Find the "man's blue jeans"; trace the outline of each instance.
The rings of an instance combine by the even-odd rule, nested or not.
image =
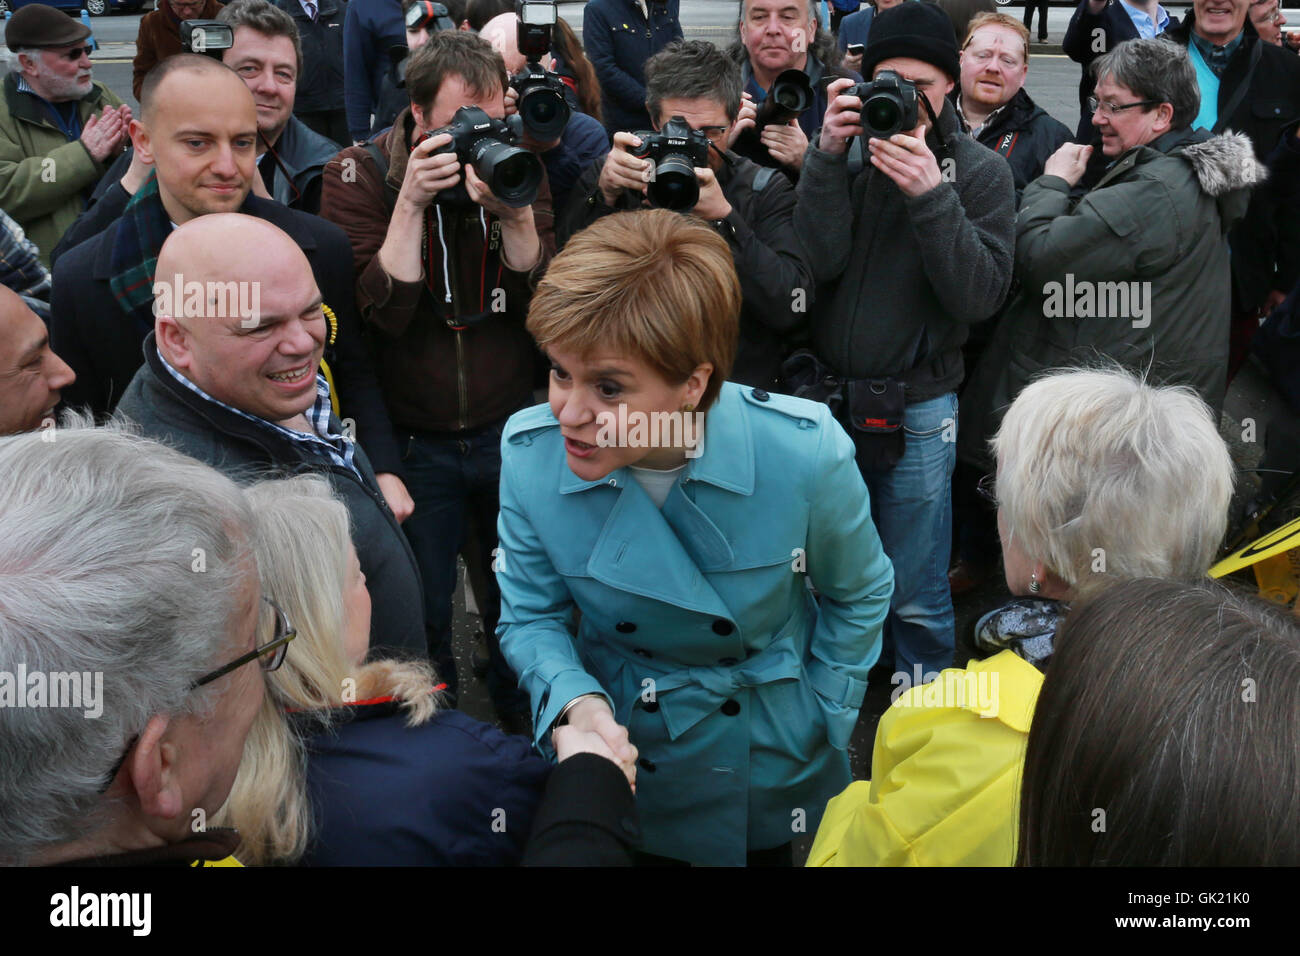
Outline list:
[[[405,443],[403,461],[407,487],[414,502],[414,511],[403,525],[423,578],[429,655],[440,675],[454,694],[459,687],[452,647],[452,600],[457,582],[457,557],[471,528],[481,544],[483,569],[489,593],[475,595],[483,620],[490,660],[487,685],[494,704],[500,712],[528,713],[528,698],[517,687],[517,679],[500,652],[495,633],[500,611],[500,594],[491,565],[497,544],[498,487],[501,461],[500,443],[506,419],[457,436],[422,433],[400,435]]]
[[[952,666],[954,650],[954,615],[947,577],[951,546],[951,481],[956,459],[957,397],[952,393],[905,407],[906,450],[893,470],[862,472],[870,493],[872,515],[885,551],[894,565],[895,589],[885,627],[883,661],[893,647],[895,672],[905,672],[915,684],[915,667],[919,664],[922,675]]]

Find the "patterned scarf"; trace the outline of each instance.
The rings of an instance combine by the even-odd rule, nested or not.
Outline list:
[[[126,206],[117,224],[111,261],[112,275],[110,287],[115,299],[124,312],[134,316],[143,336],[154,327],[153,282],[159,252],[171,229],[170,220],[160,200],[156,175],[152,173]]]

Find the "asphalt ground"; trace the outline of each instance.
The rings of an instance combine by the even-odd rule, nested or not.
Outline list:
[[[1229,389],[1220,428],[1241,473],[1234,509],[1257,488],[1258,479],[1248,471],[1258,465],[1268,421],[1275,416],[1290,414],[1257,367],[1247,364]],[[1072,9],[1053,6],[1049,12],[1049,44],[1032,46],[1027,90],[1038,104],[1073,129],[1078,117],[1077,85],[1081,68],[1058,51]],[[131,95],[131,61],[140,15],[116,14],[91,20],[102,49],[93,56],[95,79],[104,83],[134,108],[139,107]],[[466,611],[464,586],[455,595],[455,648],[461,685],[460,708],[475,718],[496,722],[484,683],[474,675],[473,660],[482,654],[479,616]],[[956,629],[955,662],[961,667],[974,655],[972,627],[979,616],[1010,598],[999,568],[982,586],[955,601]],[[869,779],[872,745],[879,716],[889,705],[894,686],[886,673],[874,672],[849,752],[854,779]],[[728,43],[734,34],[735,0],[682,0],[682,21],[687,37]],[[581,3],[562,3],[562,14],[578,30],[581,26]],[[811,844],[811,833],[795,843],[796,861],[802,863]],[[1024,8],[1010,4],[1001,9],[1020,18]],[[1253,431],[1244,425],[1248,418],[1255,422]]]

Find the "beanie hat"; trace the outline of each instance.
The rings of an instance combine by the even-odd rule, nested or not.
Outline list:
[[[9,49],[39,47],[55,47],[73,44],[91,35],[91,30],[78,20],[72,18],[62,11],[39,3],[30,3],[14,12],[5,25],[5,44]]]
[[[863,57],[861,73],[868,81],[879,62],[896,57],[908,57],[926,62],[945,72],[954,83],[960,76],[959,53],[952,21],[941,7],[926,0],[908,0],[896,6],[877,14],[872,23]]]

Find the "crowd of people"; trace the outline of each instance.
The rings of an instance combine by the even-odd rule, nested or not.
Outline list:
[[[11,62],[0,113],[0,863],[250,865],[787,865],[811,836],[810,865],[1300,865],[1300,621],[1205,577],[1224,540],[1236,472],[1218,425],[1227,390],[1269,314],[1288,317],[1300,288],[1300,62],[1272,0],[1198,0],[1180,22],[1154,0],[1080,0],[1063,45],[1082,66],[1079,117],[1053,117],[1029,96],[1030,22],[969,3],[742,0],[729,46],[684,39],[677,0],[589,0],[580,40],[546,0],[164,0],[140,22],[131,107],[91,77],[89,28],[46,5],[25,5],[4,26]],[[462,582],[481,634],[493,725],[457,709],[469,680],[454,656],[453,599]],[[973,660],[958,660],[954,600],[1001,567],[1011,599],[976,622]],[[872,682],[901,685],[876,730],[870,778],[854,781],[847,751]]]

